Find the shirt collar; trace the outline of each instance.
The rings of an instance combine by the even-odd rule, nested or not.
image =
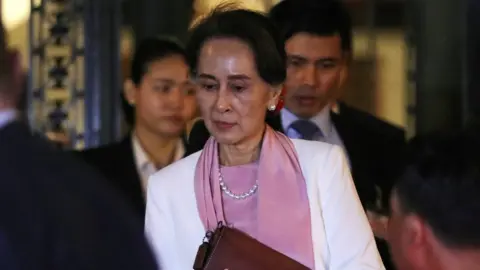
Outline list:
[[[141,145],[136,135],[133,132],[132,137],[132,141],[133,149],[137,167],[141,169],[142,170],[149,166],[151,166],[155,167],[155,165],[149,157],[144,149]],[[180,139],[177,145],[175,152],[174,161],[176,161],[182,158],[185,153],[185,148],[182,140]]]
[[[14,109],[7,109],[9,110],[4,110],[0,111],[0,128],[2,128],[8,124],[16,119],[18,114],[17,115],[17,111]]]
[[[321,111],[316,115],[309,119],[307,119],[311,121],[317,125],[320,129],[325,137],[328,137],[332,131],[332,127],[333,129],[330,113],[332,110],[334,113],[338,113],[338,106],[335,104],[331,106],[327,106]],[[287,109],[283,108],[281,111],[281,117],[282,125],[287,132],[291,124],[300,118],[298,117]]]
[[[136,135],[134,133],[132,136],[132,142],[133,148],[136,164],[138,168],[143,170],[145,167],[154,165],[146,153],[144,149],[141,145]]]

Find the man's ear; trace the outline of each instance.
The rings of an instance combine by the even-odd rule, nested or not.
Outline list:
[[[351,53],[347,52],[344,52],[343,59],[342,68],[340,71],[339,79],[338,82],[338,86],[339,88],[343,88],[348,78],[349,73],[349,69],[352,63],[353,59]]]
[[[402,248],[404,251],[404,255],[409,261],[415,265],[425,265],[425,260],[431,255],[429,255],[432,251],[439,243],[427,222],[418,216],[416,215],[410,215],[405,219],[404,230],[406,230],[402,233],[401,242]]]
[[[352,59],[350,55],[350,53],[344,53],[344,56],[343,61],[337,82],[337,87],[338,91],[336,96],[335,99],[341,99],[344,94],[345,86],[348,78],[350,65],[351,65]]]
[[[127,102],[132,106],[134,106],[136,102],[136,98],[135,91],[136,89],[134,84],[132,80],[130,78],[125,80],[123,90],[124,96]]]
[[[338,82],[338,86],[339,88],[343,88],[344,87],[348,77],[349,73],[349,67],[350,66],[346,65],[341,69]]]
[[[411,247],[424,246],[427,234],[427,227],[425,223],[422,219],[415,215],[410,215],[405,218],[404,224],[405,226],[405,234],[403,234],[404,238],[403,240],[406,245]]]

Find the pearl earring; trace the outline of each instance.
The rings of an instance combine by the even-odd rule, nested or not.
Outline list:
[[[274,111],[276,109],[276,105],[272,105],[271,106],[270,105],[268,109],[270,110],[268,111]]]

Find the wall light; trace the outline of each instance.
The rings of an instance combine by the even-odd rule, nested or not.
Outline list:
[[[30,12],[30,0],[1,0],[2,6],[2,16],[4,25],[7,31],[14,29],[28,20]]]

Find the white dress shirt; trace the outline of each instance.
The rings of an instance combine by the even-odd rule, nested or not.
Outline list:
[[[312,122],[318,126],[323,135],[323,138],[320,138],[319,141],[325,142],[339,146],[347,153],[344,144],[333,123],[331,119],[331,110],[334,113],[338,113],[336,106],[333,110],[331,106],[326,106],[323,110],[316,115],[309,119]],[[292,123],[299,119],[298,117],[287,109],[283,108],[281,111],[281,116],[282,126],[285,132],[288,137],[296,139],[301,138],[301,135],[297,131],[290,127]],[[350,166],[350,161],[347,154],[347,159]]]
[[[10,109],[8,110],[4,110],[0,111],[0,128],[2,128],[8,124],[13,121],[17,118],[17,111],[14,109]]]
[[[306,183],[310,210],[315,270],[380,270],[384,268],[378,252],[372,231],[355,189],[343,151],[338,146],[320,142],[291,139],[294,144]],[[161,269],[176,270],[187,270],[192,268],[198,248],[205,236],[205,229],[200,219],[196,200],[194,184],[195,170],[201,151],[189,156],[157,172],[150,178],[148,188],[145,228],[147,236],[152,246]],[[275,212],[282,209],[270,209]]]
[[[151,175],[158,171],[155,165],[148,156],[148,155],[144,149],[141,145],[136,135],[132,133],[131,139],[132,137],[132,142],[135,162],[138,173],[139,173],[143,190],[146,191],[148,180]],[[174,157],[173,161],[177,161],[183,157],[185,153],[185,148],[182,140],[180,138],[176,148]]]

